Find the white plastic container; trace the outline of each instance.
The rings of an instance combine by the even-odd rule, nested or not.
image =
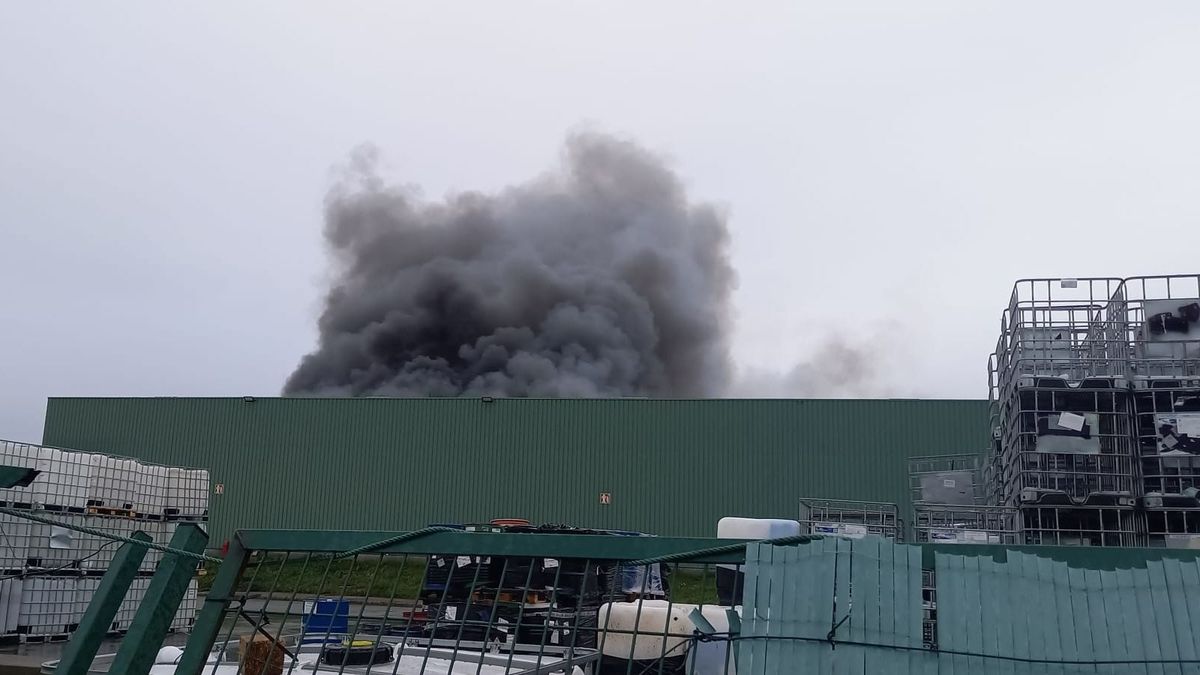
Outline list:
[[[170,469],[164,466],[147,464],[139,464],[139,479],[135,492],[134,510],[139,514],[156,516],[164,514],[167,507],[167,499],[169,488],[169,477]]]
[[[34,492],[33,499],[37,505],[57,510],[63,509],[80,510],[87,506],[89,484],[92,465],[90,453],[80,453],[45,447],[40,447],[37,468],[40,473],[31,486]]]
[[[6,576],[25,567],[28,556],[30,540],[30,521],[13,515],[5,514],[0,514],[0,570]]]
[[[204,469],[186,469],[173,467],[168,469],[167,514],[190,518],[198,518],[204,516],[207,512],[209,504],[209,472]]]
[[[111,539],[89,535],[80,535],[82,539],[80,555],[82,569],[91,571],[106,570],[110,565],[121,544]],[[83,517],[82,522],[85,526],[116,536],[128,537],[144,523],[119,517],[91,515]],[[147,566],[144,558],[142,569],[153,569]]]
[[[717,539],[743,539],[756,540],[773,539],[798,535],[802,532],[800,522],[793,520],[759,518],[725,517],[718,522],[717,531]],[[722,565],[727,568],[732,568],[732,565]]]
[[[23,580],[19,578],[0,579],[0,635],[11,635],[17,633],[23,586]]]
[[[17,623],[19,632],[28,637],[53,636],[66,634],[74,630],[82,616],[76,597],[76,579],[72,577],[45,577],[35,576],[24,579]]]
[[[66,569],[75,568],[77,562],[82,558],[86,543],[81,533],[70,529],[64,525],[78,525],[83,523],[84,516],[76,514],[53,514],[55,520],[63,525],[54,525],[38,522],[29,522],[29,544],[27,555],[30,567],[44,569],[62,568]]]
[[[609,632],[603,636],[602,654],[624,660],[642,661],[661,658],[665,652],[668,657],[683,656],[686,652],[686,645],[695,627],[687,616],[692,606],[672,604],[664,600],[646,600],[639,602],[608,603],[599,607],[598,624],[601,631],[630,631],[626,632]]]
[[[133,510],[140,473],[140,465],[136,460],[124,459],[100,455],[91,455],[91,472],[88,479],[88,505],[106,509]]]

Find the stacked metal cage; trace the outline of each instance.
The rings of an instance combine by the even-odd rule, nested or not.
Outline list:
[[[1118,300],[1123,315],[1124,341],[1132,394],[1133,429],[1141,487],[1140,503],[1144,516],[1148,545],[1187,548],[1200,548],[1200,274],[1151,277],[1135,277],[1124,280]]]
[[[0,504],[11,511],[0,514],[0,640],[49,641],[64,639],[74,630],[119,547],[120,539],[140,530],[162,545],[171,541],[179,522],[206,522],[209,486],[208,471],[145,464],[136,460],[0,440],[0,464],[30,469],[36,472],[26,484],[0,489]],[[110,629],[116,634],[126,631],[163,553],[150,548],[141,561],[136,579]],[[193,624],[197,605],[192,601],[173,618],[172,628],[184,630]],[[21,512],[48,519],[55,524],[26,519]],[[195,598],[196,580],[192,580],[187,593]]]
[[[987,503],[987,494],[984,474],[987,466],[984,453],[921,457],[911,458],[909,465],[910,485],[913,507],[913,535],[917,543],[1017,544],[1016,509]]]
[[[1111,278],[1086,279],[1036,279],[1017,281],[1002,318],[1000,339],[989,361],[989,389],[994,443],[986,461],[992,465],[987,497],[993,505],[1017,509],[1017,526],[1024,544],[1129,546],[1139,544],[1141,531],[1134,502],[1140,491],[1136,459],[1123,279]]]

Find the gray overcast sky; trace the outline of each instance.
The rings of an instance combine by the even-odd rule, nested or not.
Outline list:
[[[38,441],[47,395],[275,395],[300,356],[312,348],[327,268],[320,238],[321,204],[335,165],[364,140],[380,146],[394,179],[419,184],[431,198],[465,188],[489,190],[539,174],[556,161],[565,133],[583,125],[630,137],[669,157],[694,196],[728,208],[739,277],[734,357],[743,368],[783,370],[816,350],[825,336],[838,335],[877,351],[880,393],[940,397],[984,397],[986,360],[1011,283],[1017,277],[1197,272],[1200,237],[1200,4],[1193,2],[810,2],[702,3],[689,2],[268,3],[7,3],[0,15],[0,256],[0,437]]]

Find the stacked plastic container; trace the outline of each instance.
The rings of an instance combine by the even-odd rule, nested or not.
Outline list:
[[[168,543],[181,521],[206,522],[210,483],[207,471],[148,464],[136,460],[0,440],[0,464],[20,466],[39,471],[29,485],[0,490],[0,504],[54,520],[58,525],[36,522],[10,514],[0,514],[0,636],[17,636],[23,641],[65,639],[77,625],[103,575],[109,567],[122,542],[72,529],[81,526],[124,538],[140,530],[159,543]],[[139,568],[139,576],[129,590],[112,630],[123,633],[143,598],[148,582],[164,554],[149,548]],[[171,627],[185,630],[193,623],[197,606],[194,580]]]

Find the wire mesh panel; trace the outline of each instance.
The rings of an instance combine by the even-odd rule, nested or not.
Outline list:
[[[1121,377],[1125,375],[1122,304],[1118,300],[1121,289],[1121,280],[1113,278],[1087,279],[1029,279],[1016,282],[1001,324],[1001,337],[997,346],[995,367],[999,389],[1006,390],[1019,386],[1028,379],[1045,376],[1078,379],[1101,376]]]
[[[897,506],[892,503],[829,499],[805,498],[800,500],[799,520],[804,534],[857,538],[872,535],[899,541],[903,538],[902,527]]]
[[[679,541],[590,530],[588,535],[458,533],[459,539],[430,538],[428,547],[417,542],[337,556],[317,551],[259,551],[251,554],[228,596],[234,599],[217,624],[216,646],[199,672],[225,667],[229,672],[266,673],[276,664],[287,671],[410,673],[735,673],[729,633],[737,624],[737,611],[717,604],[715,564],[733,564],[741,572],[740,555],[710,554],[693,561],[635,562],[621,552],[681,549]],[[699,539],[694,545],[744,550],[744,544]]]
[[[1045,493],[1057,493],[1077,502],[1106,498],[1114,504],[1135,494],[1134,456],[1131,424],[1130,389],[1106,378],[1085,381],[1074,386],[1059,378],[1039,378],[1034,386],[1015,390],[1001,405],[1001,452],[1004,464],[1005,503],[1040,500]]]
[[[76,589],[77,577],[51,577],[33,576],[24,579],[21,594],[17,633],[26,637],[50,637],[67,635],[77,626],[83,612],[76,599]]]
[[[1144,545],[1144,535],[1138,521],[1135,509],[1125,507],[1099,506],[1084,507],[1083,506],[1048,506],[1024,507],[1020,509],[1021,534],[1025,544],[1063,546],[1135,546]]]
[[[1018,509],[1011,507],[976,505],[971,506],[918,504],[914,508],[914,533],[917,543],[990,544],[1001,544],[1012,545],[1020,543]]]
[[[1138,387],[1152,387],[1163,381],[1200,376],[1200,275],[1131,277],[1123,282],[1121,293],[1124,313],[1125,338],[1128,344],[1131,375]]]
[[[1188,500],[1191,506],[1200,506],[1200,428],[1200,387],[1178,388],[1157,387],[1134,390],[1135,425],[1142,477],[1143,493],[1148,496],[1169,496],[1177,500],[1182,498]]]
[[[1200,549],[1200,507],[1180,507],[1172,508],[1147,497],[1148,507],[1145,512],[1148,545],[1154,547],[1186,549]]]

